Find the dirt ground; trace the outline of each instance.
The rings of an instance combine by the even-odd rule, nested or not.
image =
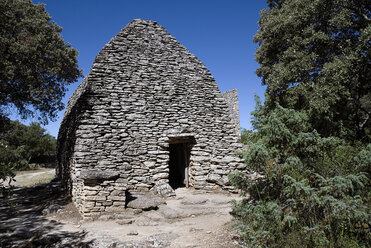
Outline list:
[[[238,236],[231,226],[232,217],[230,213],[230,200],[239,198],[238,195],[222,192],[206,192],[183,188],[176,189],[176,197],[167,198],[166,203],[159,206],[157,210],[144,211],[128,209],[123,212],[101,216],[97,221],[83,221],[75,208],[68,198],[62,196],[58,183],[53,183],[26,188],[16,188],[13,195],[8,199],[1,199],[0,210],[0,247],[146,247],[206,247],[227,248],[240,247]]]
[[[45,183],[49,183],[55,176],[55,169],[43,168],[41,168],[36,170],[22,171],[17,172],[13,182],[11,184],[16,187],[29,187],[39,185]]]

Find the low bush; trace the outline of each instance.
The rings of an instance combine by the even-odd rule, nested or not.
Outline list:
[[[323,138],[306,124],[306,118],[305,114],[278,106],[271,115],[260,118],[261,129],[255,133],[255,142],[250,142],[248,150],[242,153],[248,168],[252,171],[257,171],[261,176],[252,178],[246,173],[234,173],[229,176],[231,183],[251,197],[242,201],[233,203],[233,212],[236,218],[236,226],[240,230],[241,236],[251,247],[304,247],[367,247],[371,242],[370,226],[371,222],[369,205],[371,196],[370,189],[371,145],[352,144],[338,138],[332,137]]]

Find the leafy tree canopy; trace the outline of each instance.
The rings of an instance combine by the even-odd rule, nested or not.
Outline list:
[[[55,159],[56,149],[56,138],[46,133],[46,130],[37,123],[32,123],[28,126],[24,125],[17,121],[3,121],[3,124],[0,129],[0,181],[10,180],[11,181],[14,176],[14,170],[28,169],[30,163],[41,163],[50,162],[50,159]],[[0,186],[0,193],[5,193],[2,183]]]
[[[259,43],[255,59],[260,63],[257,73],[267,87],[264,105],[256,96],[257,105],[253,115],[254,132],[243,132],[244,142],[248,143],[248,150],[242,153],[247,167],[247,173],[233,173],[229,175],[231,183],[250,197],[238,202],[234,202],[233,209],[241,235],[249,247],[368,247],[371,242],[371,214],[370,210],[371,188],[371,165],[370,122],[369,118],[371,102],[370,87],[370,52],[371,38],[370,5],[369,1],[321,0],[284,0],[276,1],[268,0],[268,9],[261,11],[260,28],[255,37],[255,41]],[[248,171],[258,172],[251,175]]]
[[[63,106],[61,100],[65,93],[67,85],[75,81],[82,76],[82,72],[78,69],[77,60],[78,51],[73,49],[69,43],[65,43],[61,35],[62,28],[52,21],[49,15],[42,4],[33,4],[31,0],[0,0],[0,7],[0,115],[6,115],[6,108],[15,106],[22,118],[33,117],[37,116],[43,123],[47,123],[49,118],[53,120],[56,116],[57,111],[62,110]]]
[[[260,28],[255,36],[255,40],[259,45],[255,58],[260,65],[256,73],[262,78],[262,83],[268,86],[266,92],[267,98],[264,108],[268,111],[274,109],[276,104],[286,107],[306,112],[313,127],[321,134],[327,136],[335,135],[352,140],[365,139],[369,141],[371,136],[370,124],[371,104],[371,56],[370,52],[371,38],[371,23],[370,0],[268,0],[268,8],[261,11]]]

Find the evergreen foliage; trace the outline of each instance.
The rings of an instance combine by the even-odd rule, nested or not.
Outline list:
[[[352,1],[330,0],[320,1],[292,0],[268,1],[268,9],[261,12],[260,27],[255,39],[260,44],[255,58],[261,64],[257,72],[267,86],[266,97],[263,106],[258,96],[252,122],[255,132],[248,132],[248,150],[242,153],[249,171],[256,171],[257,175],[246,173],[234,173],[229,176],[231,183],[248,196],[245,200],[233,203],[233,209],[242,238],[252,247],[367,247],[371,242],[370,182],[371,154],[369,110],[371,100],[370,91],[370,55],[368,50],[371,38],[370,7],[367,1]]]
[[[231,174],[230,179],[233,185],[250,195],[249,199],[234,203],[234,212],[239,222],[239,228],[244,239],[254,247],[292,247],[298,244],[303,247],[364,247],[371,242],[370,228],[371,222],[369,206],[370,190],[371,145],[352,145],[336,137],[322,137],[307,125],[308,116],[293,110],[278,106],[269,115],[260,119],[261,128],[255,134],[256,142],[249,144],[249,150],[242,154],[250,170],[259,172],[261,176],[254,178],[246,174],[240,173]]]
[[[47,123],[49,118],[53,120],[56,116],[57,112],[63,109],[63,104],[61,101],[65,93],[67,85],[77,80],[82,74],[77,65],[77,50],[72,48],[70,44],[64,42],[61,34],[62,28],[52,21],[49,15],[42,4],[33,4],[31,0],[0,0],[0,7],[0,117],[6,116],[8,107],[17,109],[22,118],[33,117],[37,116],[40,121]]]
[[[313,127],[323,136],[335,136],[348,139],[364,140],[370,143],[371,131],[370,127],[371,99],[371,55],[369,50],[371,37],[371,21],[370,2],[366,0],[281,0],[277,1],[268,0],[268,8],[261,11],[260,28],[254,39],[259,45],[255,58],[260,65],[256,73],[262,78],[263,84],[267,85],[267,99],[264,106],[268,111],[276,106],[276,102],[283,107],[301,111],[305,110]]]
[[[249,143],[254,136],[253,132],[250,130],[244,129],[246,128],[241,128],[241,142],[246,145]]]

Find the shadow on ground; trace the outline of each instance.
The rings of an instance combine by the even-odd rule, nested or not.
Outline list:
[[[62,230],[63,225],[59,222],[47,219],[41,212],[52,203],[62,205],[69,203],[69,199],[63,196],[58,183],[53,183],[41,185],[30,188],[16,188],[11,196],[7,198],[0,197],[0,247],[79,247],[90,247],[92,241],[85,241],[86,233],[81,231]]]

